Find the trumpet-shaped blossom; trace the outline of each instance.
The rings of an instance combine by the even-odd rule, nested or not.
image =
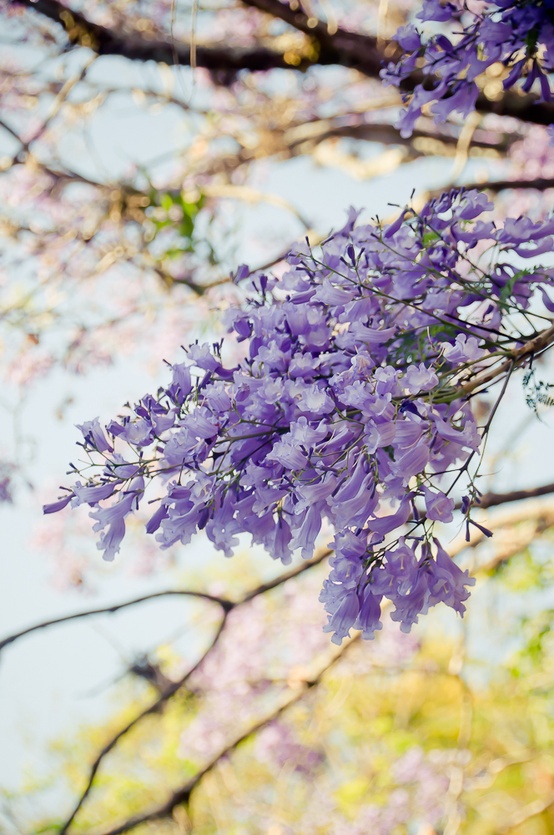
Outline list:
[[[472,579],[453,564],[434,534],[435,523],[449,523],[457,512],[468,521],[478,492],[471,480],[470,465],[480,448],[482,433],[471,408],[474,374],[484,372],[488,379],[527,338],[517,328],[519,310],[532,322],[531,298],[552,283],[553,269],[517,269],[509,253],[525,239],[528,258],[552,245],[553,223],[514,219],[497,228],[486,218],[491,205],[478,191],[454,191],[428,203],[418,215],[407,207],[391,225],[357,223],[352,211],[348,223],[314,250],[307,241],[290,251],[282,278],[241,270],[236,282],[245,287],[244,304],[224,314],[233,339],[244,344],[244,358],[231,368],[224,363],[221,343],[191,345],[183,362],[172,366],[168,386],[142,398],[132,411],[101,428],[96,420],[83,424],[84,447],[97,473],[45,510],[51,513],[67,505],[89,504],[106,558],[114,558],[125,532],[125,517],[141,503],[149,481],[157,485],[146,533],[156,536],[162,548],[189,541],[200,530],[229,557],[245,532],[286,565],[296,550],[311,558],[325,518],[335,529],[334,552],[320,598],[330,618],[327,627],[338,643],[355,628],[369,638],[380,628],[383,598],[393,603],[393,617],[406,632],[430,607],[442,601],[462,615]],[[461,510],[457,511],[452,491],[462,475],[466,493]]]

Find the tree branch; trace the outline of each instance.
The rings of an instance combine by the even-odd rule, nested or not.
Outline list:
[[[137,715],[114,735],[99,752],[90,768],[86,785],[71,813],[59,830],[59,835],[65,835],[89,794],[93,786],[97,772],[103,760],[117,744],[127,733],[147,716],[157,712],[162,706],[184,686],[189,679],[215,649],[225,628],[229,611],[252,600],[256,597],[273,589],[319,564],[332,552],[328,549],[323,549],[311,560],[305,562],[285,573],[266,583],[258,585],[255,589],[247,593],[236,603],[225,602],[227,608],[223,607],[223,615],[218,628],[208,648],[196,663],[179,679],[169,684],[153,703]],[[219,602],[223,599],[209,597],[209,599]]]
[[[190,594],[207,599],[220,605],[223,610],[223,617],[210,645],[198,661],[180,679],[169,684],[153,703],[117,732],[100,751],[90,768],[87,784],[69,817],[59,830],[61,835],[65,835],[93,787],[96,775],[103,760],[126,734],[145,717],[157,712],[168,700],[180,690],[192,675],[215,649],[225,628],[229,611],[275,588],[320,563],[333,552],[325,548],[313,560],[304,563],[246,593],[236,602],[200,593],[182,591],[158,593],[104,609],[81,613],[41,624],[24,631],[21,635],[42,627],[72,619],[115,610],[166,594]],[[222,758],[228,754],[250,735],[256,732],[304,695],[305,691],[319,682],[322,675],[340,657],[340,651],[313,679],[305,681],[305,689],[298,693],[290,693],[282,704],[223,749],[193,778],[182,787],[174,792],[166,802],[150,812],[135,817],[102,835],[118,835],[148,821],[167,817],[175,807],[188,801],[192,792],[204,776],[212,770]],[[540,487],[501,494],[489,493],[482,496],[481,507],[485,508],[554,492],[554,483]],[[456,553],[468,547],[465,541],[452,551]],[[15,635],[2,642],[2,646],[21,636]],[[344,650],[361,636],[357,635],[342,649]],[[473,538],[469,547],[474,547],[481,541]],[[544,530],[550,523],[544,522],[539,530]],[[505,560],[504,553],[500,559]]]
[[[477,568],[475,573],[481,573],[490,574],[506,563],[513,557],[529,548],[545,532],[552,529],[554,522],[554,508],[551,502],[533,502],[530,507],[526,506],[515,511],[496,515],[491,519],[495,533],[500,532],[500,536],[491,543],[494,551],[493,556]],[[475,540],[472,535],[471,547],[475,547],[487,537],[480,531],[476,529]],[[502,537],[502,529],[505,533]]]
[[[120,603],[94,609],[87,610],[41,622],[15,633],[0,641],[0,651],[18,639],[35,631],[74,620],[81,619],[101,614],[111,614],[123,609],[158,598],[170,596],[185,596],[198,598],[218,604],[224,612],[230,611],[235,605],[232,601],[202,592],[187,590],[170,589],[149,594]]]
[[[516,490],[505,493],[501,493],[489,492],[483,495],[476,507],[484,509],[510,503],[538,497],[554,493],[554,482],[552,482],[535,488]]]
[[[156,592],[116,604],[83,611],[40,622],[24,629],[5,638],[0,641],[0,651],[10,644],[22,637],[36,631],[73,620],[81,619],[102,614],[112,614],[122,609],[158,598],[172,596],[187,596],[212,602],[220,606],[225,613],[290,580],[314,566],[319,564],[333,552],[328,549],[323,549],[312,560],[304,561],[296,567],[278,576],[271,581],[259,585],[235,601],[202,592],[191,590],[172,589]]]
[[[237,606],[243,603],[247,602],[264,593],[271,590],[296,577],[315,566],[318,565],[333,553],[332,549],[325,548],[315,555],[313,559],[304,562],[296,567],[266,583],[260,585],[250,592],[246,593]]]
[[[214,71],[235,72],[240,70],[259,71],[282,68],[304,71],[312,66],[339,65],[357,70],[368,77],[378,79],[384,60],[394,61],[401,52],[392,41],[387,42],[370,35],[363,35],[337,27],[332,30],[323,22],[276,0],[241,0],[244,4],[279,18],[311,39],[312,49],[304,55],[301,51],[293,56],[260,46],[245,49],[195,45],[194,65]],[[55,0],[11,0],[36,12],[63,26],[70,43],[90,48],[99,55],[120,55],[131,60],[164,62],[169,65],[191,65],[191,45],[148,39],[134,32],[116,31],[92,22],[84,15]],[[476,108],[479,112],[508,116],[527,122],[548,125],[554,122],[554,105],[550,103],[537,103],[534,96],[525,96],[509,91],[498,101],[491,101],[483,93],[478,98]],[[403,82],[402,89],[409,92],[423,79],[419,72]]]
[[[334,652],[331,656],[313,677],[298,683],[294,689],[289,687],[281,702],[262,718],[256,722],[219,751],[196,775],[179,788],[174,791],[164,803],[146,813],[138,815],[111,829],[103,832],[103,835],[120,835],[142,824],[167,818],[177,806],[188,803],[194,789],[199,785],[203,778],[213,770],[221,760],[231,754],[243,742],[248,738],[276,719],[291,706],[301,700],[309,690],[318,685],[327,671],[333,667],[359,639],[361,635],[356,635],[350,641]]]
[[[482,495],[478,503],[475,504],[475,508],[484,510],[493,507],[497,507],[502,505],[526,500],[552,494],[554,493],[554,482],[543,485],[533,488],[510,491],[505,493],[498,493],[491,491]],[[456,503],[455,507],[458,511],[462,506],[461,501]]]
[[[287,692],[281,702],[267,715],[252,725],[223,748],[192,778],[179,788],[173,791],[166,801],[148,812],[134,816],[123,823],[102,833],[102,835],[120,835],[142,824],[169,817],[177,805],[188,805],[192,793],[206,775],[212,771],[222,759],[232,753],[240,744],[279,716],[292,705],[301,700],[310,689],[319,684],[323,676],[346,652],[355,643],[360,640],[362,634],[358,633],[341,647],[334,650],[330,658],[316,675],[300,683],[300,689]],[[541,506],[534,508],[534,519],[536,523],[534,530],[522,539],[515,539],[508,548],[504,548],[492,561],[478,568],[478,572],[487,572],[526,547],[536,534],[540,533],[552,526],[552,512]],[[528,495],[542,495],[537,491],[554,492],[554,484],[530,491],[514,491],[503,495],[491,493],[483,497],[485,506],[499,505],[501,496],[505,501],[517,501]],[[469,544],[463,540],[452,549],[457,553],[478,546],[485,537],[479,530]],[[523,517],[521,513],[515,516],[503,517],[495,521],[500,522],[500,527],[521,521]],[[260,588],[259,594],[275,586],[276,580]],[[385,601],[384,608],[390,607],[390,601]]]
[[[554,792],[551,791],[546,797],[540,797],[519,809],[508,817],[507,821],[499,827],[499,835],[507,835],[529,820],[540,815],[554,807]]]
[[[307,36],[315,43],[317,55],[313,60],[313,64],[330,65],[336,64],[359,70],[363,74],[378,79],[384,59],[386,46],[389,60],[399,57],[400,51],[395,43],[378,41],[377,37],[354,32],[335,26],[331,31],[326,23],[303,12],[300,8],[294,9],[287,3],[283,3],[278,0],[241,0],[244,5],[255,8],[272,16],[280,19]]]
[[[496,193],[504,190],[513,189],[534,189],[543,191],[554,187],[554,178],[549,178],[539,177],[534,179],[523,178],[519,179],[494,180],[485,183],[481,182],[471,182],[462,184],[465,189],[474,189],[490,191]],[[437,194],[442,193],[442,189],[438,189],[432,192]]]
[[[259,585],[235,601],[206,593],[183,589],[170,589],[153,593],[112,605],[83,611],[40,622],[8,636],[0,641],[0,651],[20,638],[37,631],[59,624],[103,614],[112,614],[122,609],[163,597],[178,596],[193,597],[217,604],[226,612],[264,593],[277,587],[323,561],[327,557],[331,555],[332,550],[325,550],[316,555],[313,560],[307,561],[267,583]],[[501,493],[491,491],[482,495],[477,508],[486,509],[554,493],[554,481],[537,487],[517,490]],[[458,502],[457,509],[462,506]]]
[[[476,374],[471,380],[456,387],[452,387],[452,392],[456,394],[457,398],[479,393],[485,390],[489,383],[494,382],[531,358],[540,355],[554,344],[554,324],[519,347],[505,352],[506,358],[497,365],[484,369]]]
[[[459,135],[448,133],[439,129],[415,129],[410,137],[402,137],[398,129],[389,123],[383,123],[361,121],[357,123],[344,125],[330,120],[323,120],[321,132],[293,139],[290,143],[291,149],[300,144],[313,142],[315,144],[330,139],[343,137],[372,142],[377,142],[387,145],[394,144],[412,148],[414,140],[430,140],[433,144],[433,149],[428,151],[418,148],[413,152],[435,155],[437,142],[446,147],[458,145]],[[499,156],[509,148],[509,144],[502,136],[497,136],[493,139],[473,138],[470,147],[497,151]],[[495,183],[483,184],[466,187],[485,188],[494,188]],[[545,180],[551,182],[554,186],[554,180]],[[310,126],[315,123],[306,123]],[[422,149],[425,143],[421,142]],[[527,187],[515,185],[514,187]]]
[[[198,661],[190,668],[184,676],[168,685],[153,703],[132,719],[115,734],[104,746],[96,757],[90,768],[86,785],[69,816],[61,826],[59,830],[59,835],[65,835],[88,796],[93,786],[97,772],[105,756],[114,749],[117,744],[124,736],[144,718],[159,711],[162,706],[174,695],[179,691],[193,674],[213,651],[217,645],[226,625],[228,615],[225,611],[216,632],[210,644]]]
[[[42,15],[63,27],[71,44],[88,48],[100,55],[122,56],[130,60],[146,62],[150,60],[171,65],[191,66],[191,46],[187,44],[146,38],[133,32],[111,29],[91,21],[83,14],[56,0],[9,0],[24,6]],[[240,70],[264,71],[276,68],[292,68],[280,52],[263,47],[243,48],[226,48],[222,46],[203,46],[199,44],[195,46],[195,65],[214,71],[236,72]],[[305,69],[313,62],[304,58],[296,68]]]

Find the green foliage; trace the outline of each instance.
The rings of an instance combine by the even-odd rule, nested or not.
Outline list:
[[[186,197],[182,192],[160,192],[152,189],[150,196],[150,210],[148,214],[153,230],[151,234],[152,240],[156,239],[162,230],[169,230],[177,236],[178,241],[175,246],[165,249],[164,254],[166,258],[173,258],[178,257],[185,253],[192,253],[195,249],[195,226],[198,214],[205,204],[205,196],[200,192],[196,195]]]
[[[151,207],[155,210],[150,213],[150,219],[155,231],[152,238],[157,236],[160,230],[169,228],[178,234],[181,240],[180,246],[165,251],[166,257],[175,257],[185,252],[194,252],[194,237],[196,217],[205,204],[205,197],[200,192],[195,199],[186,199],[182,192],[158,192],[153,190],[150,195],[151,201]]]

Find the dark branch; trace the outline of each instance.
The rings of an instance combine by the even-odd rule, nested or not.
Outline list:
[[[515,92],[510,91],[505,93],[499,101],[490,101],[484,94],[480,94],[476,103],[476,110],[483,113],[491,113],[501,116],[508,116],[526,122],[549,126],[554,122],[554,105],[550,103],[542,103],[535,100],[533,96],[523,96]]]
[[[289,142],[289,147],[292,152],[299,146],[312,144],[316,145],[328,139],[345,137],[364,141],[377,142],[387,145],[393,144],[412,147],[414,140],[428,139],[433,142],[433,150],[428,152],[436,155],[436,143],[456,147],[459,142],[459,131],[449,133],[436,129],[415,129],[410,137],[402,137],[398,129],[388,122],[369,122],[361,121],[357,123],[344,125],[339,123],[340,116],[335,122],[328,120],[327,124],[322,120],[322,129],[320,133],[307,134],[294,139]],[[481,135],[477,134],[472,140],[471,147],[494,150],[500,154],[508,150],[510,142],[503,137],[496,135],[492,139],[483,138],[487,135],[483,131]],[[318,122],[314,121],[305,124],[316,126]],[[418,154],[426,152],[417,149]]]
[[[21,145],[24,145],[24,141],[20,137],[18,133],[12,128],[2,119],[0,119],[0,127],[4,130]]]
[[[478,506],[484,509],[508,503],[515,502],[538,497],[554,493],[554,482],[534,488],[521,490],[517,490],[506,493],[499,493],[491,492],[487,493],[482,496]]]
[[[331,550],[323,550],[311,561],[306,562],[243,595],[241,599],[235,602],[202,593],[178,590],[157,593],[106,608],[76,614],[38,624],[6,639],[1,643],[1,647],[32,631],[72,619],[113,611],[158,597],[173,594],[195,596],[217,603],[223,610],[223,617],[209,647],[195,664],[178,680],[169,683],[154,702],[118,731],[99,752],[90,769],[87,784],[70,815],[60,830],[60,835],[65,835],[93,787],[96,775],[103,760],[116,746],[123,737],[145,717],[157,712],[174,695],[180,690],[216,647],[225,628],[229,611],[281,585],[320,563],[331,554]],[[270,715],[253,726],[217,755],[202,771],[171,795],[168,801],[153,811],[133,818],[103,835],[118,835],[148,821],[167,817],[178,804],[187,803],[193,790],[207,773],[213,769],[222,758],[236,748],[242,741],[265,725],[303,695],[303,692],[294,696]],[[500,494],[491,492],[483,495],[479,506],[486,508],[548,494],[554,492],[554,482],[540,487]],[[308,688],[317,683],[325,670],[335,662],[335,657],[313,680],[305,682]]]
[[[470,189],[474,188],[482,190],[488,190],[496,193],[504,190],[513,189],[534,189],[543,191],[550,188],[554,188],[554,178],[546,178],[541,177],[533,179],[526,178],[516,179],[496,180],[485,183],[476,183],[478,182],[464,184],[464,188]]]
[[[301,11],[295,11],[288,5],[275,0],[242,0],[245,4],[282,20],[303,33],[311,39],[311,49],[293,56],[264,47],[258,46],[247,49],[195,45],[195,65],[215,72],[264,71],[276,68],[294,69],[304,71],[311,66],[324,65],[339,65],[357,70],[368,77],[378,79],[384,59],[394,61],[399,54],[393,42],[378,41],[375,37],[348,31],[339,27],[332,32],[324,22],[310,18]],[[132,60],[144,61],[151,60],[172,65],[177,64],[191,66],[191,47],[187,44],[150,39],[131,31],[113,30],[92,22],[84,15],[69,8],[56,0],[17,0],[18,5],[23,5],[63,26],[70,43],[90,48],[100,55],[119,55]],[[533,96],[523,96],[509,91],[498,101],[490,101],[483,93],[478,97],[477,110],[483,113],[493,113],[543,125],[554,123],[554,104],[536,103]],[[422,79],[418,73],[403,83],[403,89],[409,92]]]
[[[132,31],[114,30],[91,21],[84,15],[55,0],[17,0],[17,5],[23,5],[44,16],[63,27],[70,43],[91,49],[99,55],[121,56],[131,60],[142,61],[153,61],[170,65],[178,64],[185,66],[191,66],[191,46],[187,44],[147,38]],[[280,52],[262,47],[255,47],[248,49],[219,46],[208,47],[198,44],[195,48],[195,65],[214,71],[236,72],[240,70],[264,71],[276,68],[290,68],[291,66]],[[297,68],[305,69],[312,63],[307,59],[303,59]]]
[[[227,621],[227,612],[224,613],[216,632],[210,644],[198,661],[190,668],[184,676],[168,685],[153,703],[136,716],[116,733],[100,751],[94,761],[90,769],[86,785],[71,813],[59,830],[59,835],[65,835],[89,794],[93,786],[97,772],[104,758],[130,730],[146,717],[158,712],[169,699],[178,692],[216,647],[223,632]]]
[[[246,593],[242,599],[236,603],[237,606],[243,603],[250,601],[256,597],[276,588],[286,582],[300,575],[315,566],[321,563],[334,552],[330,549],[322,549],[313,559],[303,562],[296,567],[264,584],[261,584],[251,591]]]
[[[486,509],[512,503],[547,495],[554,493],[554,482],[534,488],[516,490],[505,493],[488,492],[482,495],[480,500],[475,506],[481,509]],[[455,506],[457,510],[461,509],[462,503],[460,500]]]
[[[326,23],[309,16],[300,10],[293,10],[289,5],[276,0],[242,0],[243,4],[257,9],[282,20],[311,39],[316,49],[316,56],[313,60],[313,64],[328,65],[339,65],[356,69],[368,77],[378,78],[384,59],[384,47],[392,45],[379,42],[377,38],[369,35],[363,35],[338,27],[331,31]],[[396,49],[397,55],[387,53],[389,61],[399,56],[400,52]]]

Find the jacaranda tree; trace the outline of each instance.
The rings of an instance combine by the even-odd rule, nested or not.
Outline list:
[[[1,4],[13,41],[68,50],[79,70],[56,91],[45,123],[28,125],[17,106],[38,84],[28,67],[5,66],[5,95],[15,119],[3,127],[17,144],[4,176],[28,179],[27,211],[57,209],[52,219],[14,222],[6,258],[44,259],[55,243],[63,287],[95,275],[98,257],[123,286],[128,268],[202,299],[225,288],[225,309],[213,324],[213,337],[185,345],[183,358],[160,370],[160,387],[107,422],[85,415],[80,427],[86,462],[71,466],[72,479],[44,512],[88,505],[104,560],[116,558],[130,521],[147,509],[146,532],[165,550],[202,532],[226,557],[244,548],[244,535],[289,569],[234,593],[186,588],[168,592],[202,600],[220,614],[207,649],[190,667],[165,670],[147,660],[138,672],[156,688],[156,698],[129,718],[97,750],[76,804],[56,829],[117,833],[171,819],[167,831],[265,831],[263,823],[233,821],[232,828],[191,813],[192,792],[244,741],[272,727],[284,762],[311,776],[325,758],[279,718],[317,685],[351,645],[384,629],[384,613],[406,633],[439,602],[463,616],[476,578],[456,564],[451,531],[462,528],[468,545],[475,548],[493,535],[494,519],[483,525],[483,509],[554,492],[552,483],[494,493],[483,488],[483,454],[500,406],[518,378],[534,411],[552,404],[544,358],[554,341],[554,222],[549,205],[554,172],[551,83],[554,68],[554,5],[550,2],[446,2],[388,5],[244,0],[208,10],[193,2],[184,29],[178,3],[98,5],[93,14],[52,0]],[[322,236],[311,230],[265,266],[229,264],[221,248],[227,232],[219,201],[226,196],[253,198],[245,173],[259,158],[317,154],[327,141],[354,137],[384,143],[383,155],[402,149],[393,167],[423,154],[454,154],[456,177],[473,154],[506,156],[509,175],[482,190],[469,180],[390,208],[390,218],[365,220],[351,208],[341,229]],[[117,185],[74,171],[56,153],[55,134],[36,152],[72,89],[83,83],[95,62],[116,54],[127,60],[204,68],[205,99],[173,178],[156,184],[145,170],[130,171]],[[122,739],[175,696],[209,703],[216,691],[257,704],[230,740],[208,723],[204,735],[217,741],[187,759],[186,779],[164,797],[134,798],[129,808],[100,808],[82,817],[104,760]],[[330,823],[308,816],[274,832],[408,832],[415,819],[447,833],[459,832],[464,819],[457,779],[466,766],[452,759],[448,785],[440,786],[440,765],[410,741],[407,747],[434,787],[425,809],[370,803],[361,811],[328,809]],[[296,649],[267,649],[267,657],[287,655],[289,674],[245,669],[237,682],[226,678],[225,656],[258,621],[289,617]],[[318,593],[312,583],[303,588],[299,612],[272,610],[264,595],[317,575],[326,560],[329,568]],[[115,334],[141,306],[132,288],[126,314],[114,321],[107,304],[99,327]],[[475,568],[492,573],[530,545],[519,542]],[[316,597],[327,615],[324,629],[342,649],[329,649],[325,636],[313,637]],[[502,832],[550,811],[552,800],[526,816],[511,812]],[[176,101],[192,112],[192,106],[172,90],[140,90],[140,96]],[[542,505],[532,515],[542,532],[551,525]],[[71,231],[60,247],[59,217],[70,217]],[[72,104],[76,113],[94,109],[82,92]],[[95,330],[86,316],[77,327],[84,343]],[[549,657],[542,620],[540,646],[533,660]],[[290,679],[290,664],[303,668],[299,686]],[[195,704],[193,723],[202,729],[202,710]],[[76,348],[72,337],[63,358],[67,364]],[[42,334],[23,346],[29,352],[44,339]],[[49,623],[6,638],[5,645]],[[323,66],[338,68],[328,81]],[[178,711],[164,721],[179,725]]]

